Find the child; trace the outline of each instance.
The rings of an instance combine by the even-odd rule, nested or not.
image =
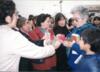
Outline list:
[[[86,30],[82,32],[81,37],[81,38],[78,43],[82,51],[83,50],[86,52],[85,55],[81,56],[81,58],[79,62],[78,63],[78,67],[73,71],[76,72],[100,72],[100,30],[98,29],[86,29]]]

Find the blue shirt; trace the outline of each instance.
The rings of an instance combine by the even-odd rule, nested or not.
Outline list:
[[[92,55],[84,55],[82,59],[80,61],[77,66],[79,66],[72,72],[100,72],[100,54],[94,54]]]

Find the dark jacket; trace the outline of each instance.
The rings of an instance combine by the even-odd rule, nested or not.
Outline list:
[[[78,67],[76,68],[77,69],[72,72],[100,72],[100,54],[95,54],[93,55],[84,55],[83,57],[78,64]]]
[[[66,53],[66,47],[62,45],[56,50],[57,62],[57,70],[60,71],[69,71],[70,69],[67,62]],[[55,26],[53,30],[55,34],[55,35],[60,34],[64,34],[66,37],[66,33],[68,33],[68,29],[66,27],[62,27],[58,26],[56,28]]]
[[[60,34],[64,34],[66,37],[66,33],[68,33],[68,30],[66,26],[64,27],[56,26],[58,27],[54,27],[53,30],[55,34],[55,35]]]

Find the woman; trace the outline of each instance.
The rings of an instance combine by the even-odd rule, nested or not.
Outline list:
[[[66,33],[68,33],[68,30],[66,26],[66,20],[65,16],[61,13],[57,13],[55,17],[55,25],[53,29],[53,30],[55,34],[55,35],[60,34],[62,34],[66,36]],[[59,49],[56,50],[57,60],[57,70],[59,71],[63,71],[68,70],[69,72],[69,70],[66,59],[67,59],[66,53],[66,49],[62,44],[59,48]]]
[[[57,13],[55,17],[55,25],[53,30],[54,30],[55,35],[60,34],[64,34],[66,37],[66,33],[68,32],[68,30],[66,26],[66,21],[67,23],[65,16],[61,13]]]
[[[37,40],[42,40],[46,37],[48,37],[48,40],[50,35],[54,35],[53,31],[54,30],[50,29],[51,21],[51,16],[48,14],[40,14],[37,18],[36,23],[36,27],[34,31],[33,30],[33,35],[35,34],[34,33],[37,35],[38,39]],[[54,70],[54,69],[56,65],[56,57],[54,54],[53,56],[42,59],[41,59],[39,63],[34,63],[33,61],[33,66],[35,70],[42,71],[47,70],[45,71],[53,70]],[[35,39],[33,40],[36,40],[36,38],[34,38],[34,36],[32,37],[32,35],[30,36],[33,38]]]
[[[1,1],[0,2],[0,71],[13,71],[18,72],[20,58],[23,57],[33,59],[38,59],[50,56],[54,54],[55,52],[55,47],[51,45],[49,45],[45,47],[41,47],[37,46],[34,44],[30,42],[18,32],[13,30],[12,28],[16,27],[17,17],[18,17],[16,13],[15,3],[11,0],[3,0]]]
[[[32,28],[32,24],[29,23],[27,19],[23,17],[19,17],[18,21],[17,22],[17,28],[18,28],[20,33],[30,41],[33,42],[28,33],[29,32],[30,32]],[[26,58],[22,57],[21,57],[19,65],[19,71],[33,71],[32,66],[32,64],[31,59]]]

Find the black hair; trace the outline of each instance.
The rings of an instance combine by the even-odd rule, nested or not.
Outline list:
[[[95,16],[93,20],[93,21],[98,20],[100,20],[100,17],[99,16]]]
[[[58,26],[58,21],[60,21],[62,17],[65,19],[65,23],[66,21],[66,20],[65,16],[61,13],[57,13],[55,16],[55,26]]]
[[[92,28],[90,29],[86,29],[86,30],[82,32],[81,36],[83,39],[84,43],[87,43],[91,45],[91,50],[95,52],[96,53],[100,53],[100,29],[96,28]]]
[[[36,26],[41,26],[41,23],[45,21],[47,18],[47,17],[51,18],[51,15],[47,14],[41,14],[37,17],[36,22]]]
[[[5,19],[7,16],[11,16],[12,18],[12,16],[15,12],[16,7],[15,9],[15,3],[11,0],[3,0],[1,1],[0,2],[0,25],[7,24],[7,21],[6,23]]]
[[[34,20],[34,16],[33,15],[29,15],[28,20]]]
[[[68,20],[68,25],[71,26],[74,20],[75,19],[71,18]]]
[[[92,16],[95,16],[95,13],[90,13],[89,16],[90,19]]]

